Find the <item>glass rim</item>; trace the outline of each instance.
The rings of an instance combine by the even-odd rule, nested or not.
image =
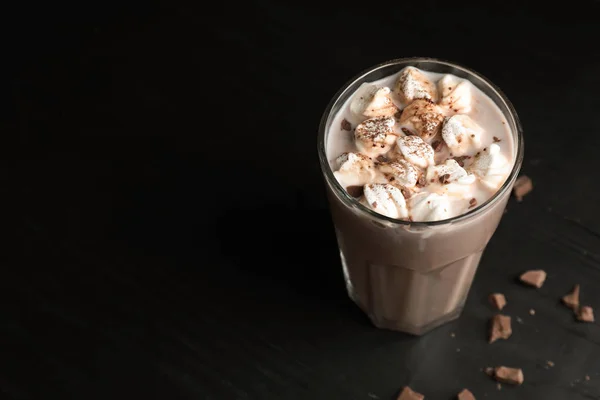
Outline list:
[[[320,120],[318,136],[318,152],[321,169],[326,180],[338,197],[345,203],[378,220],[402,226],[427,227],[436,226],[461,221],[475,217],[490,208],[512,185],[518,174],[521,167],[524,155],[524,146],[523,129],[517,113],[510,101],[499,88],[486,77],[472,70],[457,63],[436,58],[424,57],[409,57],[389,60],[363,70],[347,81],[335,94],[329,102]],[[514,125],[516,132],[516,155],[512,169],[502,186],[486,201],[463,214],[442,220],[430,221],[411,221],[392,218],[378,213],[362,204],[356,199],[348,194],[335,177],[332,169],[327,158],[325,138],[327,129],[327,123],[334,106],[353,84],[377,70],[391,65],[400,64],[410,64],[425,62],[443,65],[460,70],[468,75],[476,77],[489,87],[504,104],[512,121],[511,130]]]

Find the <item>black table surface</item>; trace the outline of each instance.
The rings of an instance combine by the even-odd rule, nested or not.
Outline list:
[[[600,192],[597,187],[600,74],[598,1],[567,2],[555,9],[521,2],[471,6],[428,1],[387,4],[292,5],[266,0],[243,5],[174,2],[112,5],[96,2],[73,8],[53,4],[3,15],[3,108],[1,112],[4,195],[7,233],[0,284],[0,398],[31,399],[395,399],[401,386],[408,385],[432,399],[451,399],[466,386],[480,399],[600,399],[600,326],[576,322],[572,313],[558,301],[576,283],[581,283],[583,303],[600,309]],[[456,61],[485,75],[502,89],[518,111],[525,130],[526,154],[522,172],[532,178],[536,189],[519,204],[513,199],[485,253],[461,318],[420,337],[375,328],[346,295],[337,248],[316,153],[316,134],[320,116],[333,94],[356,73],[385,60],[408,56],[429,56]],[[487,323],[494,313],[486,298],[492,292],[503,292],[509,301],[504,313],[513,317],[513,334],[510,340],[487,344]],[[481,369],[498,365],[521,367],[526,381],[521,387],[498,386]],[[547,282],[537,291],[515,282],[522,271],[541,268],[548,272]]]

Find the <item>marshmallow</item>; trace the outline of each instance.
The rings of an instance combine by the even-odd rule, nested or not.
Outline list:
[[[469,185],[475,182],[476,178],[474,175],[470,174],[463,168],[453,159],[448,159],[444,164],[428,166],[426,178],[429,182],[436,181],[442,184],[454,183],[458,183],[462,185]]]
[[[383,116],[393,116],[398,110],[392,101],[390,94],[391,90],[387,87],[378,87],[374,85],[363,84],[356,92],[350,105],[350,109],[355,115],[370,117],[368,118]]]
[[[437,90],[435,85],[418,69],[414,67],[405,67],[400,73],[395,88],[395,92],[403,104],[407,105],[417,99],[426,99],[435,102],[437,99]]]
[[[423,168],[425,168],[430,165],[434,165],[434,151],[430,145],[422,140],[419,136],[402,136],[397,138],[397,142],[398,148],[406,160],[416,166]]]
[[[471,84],[468,80],[462,79],[452,75],[445,75],[438,83],[441,98],[439,104],[447,108],[452,112],[464,114],[469,113],[471,110],[472,95],[471,94]]]
[[[351,186],[361,186],[373,182],[376,177],[376,172],[373,161],[368,157],[359,153],[344,153],[336,159],[336,162],[339,167],[338,171],[334,172],[334,175],[340,184],[345,188]]]
[[[419,136],[424,140],[429,141],[439,133],[444,119],[443,113],[440,107],[433,103],[427,100],[420,99],[414,101],[404,109],[400,117],[399,126],[405,133]]]
[[[410,201],[411,217],[413,221],[433,221],[446,219],[450,217],[450,211],[451,211],[449,198],[447,196],[434,193],[422,192],[411,197]]]
[[[506,158],[501,154],[500,147],[496,144],[491,144],[488,148],[484,148],[484,150],[476,155],[473,162],[469,167],[468,170],[479,177],[484,184],[491,189],[496,190],[503,184],[509,172],[510,164]]]
[[[454,157],[455,156],[462,156],[466,154],[473,154],[481,148],[481,144],[480,137],[484,130],[478,125],[467,115],[455,115],[446,119],[442,128],[442,137],[448,146]]]
[[[387,162],[380,164],[378,167],[380,171],[386,174],[392,175],[394,178],[395,183],[396,183],[407,188],[411,188],[415,186],[419,177],[419,172],[412,164],[407,161],[403,159],[400,159],[396,161]]]
[[[378,117],[366,120],[358,125],[355,130],[355,137],[356,145],[360,152],[364,153],[370,156],[374,156],[387,153],[395,141],[396,137],[394,133],[395,117]]]
[[[364,186],[364,196],[370,208],[379,213],[388,217],[398,219],[408,217],[408,211],[406,206],[406,202],[402,194],[401,190],[390,184],[369,184]]]

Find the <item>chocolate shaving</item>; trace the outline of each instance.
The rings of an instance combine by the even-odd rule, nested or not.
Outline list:
[[[398,400],[422,400],[425,398],[422,394],[415,392],[410,388],[407,386],[405,386],[400,394],[397,399]]]
[[[547,275],[544,270],[531,270],[522,274],[520,277],[521,282],[526,284],[537,288],[541,288],[545,280]]]
[[[442,149],[443,145],[443,141],[439,140],[434,140],[431,145],[432,147],[435,152],[439,152]]]
[[[493,142],[496,143],[500,142],[501,141],[498,137],[494,136],[493,137]]]
[[[343,119],[341,123],[341,129],[342,129],[346,131],[351,131],[352,128],[350,122],[345,119]]]
[[[491,325],[489,343],[493,343],[499,339],[508,339],[512,334],[511,321],[511,317],[498,314],[492,318]]]
[[[530,178],[524,175],[518,178],[515,182],[513,189],[513,193],[519,203],[522,201],[523,197],[533,190],[532,182]]]
[[[495,368],[494,373],[494,378],[498,381],[504,383],[515,385],[521,385],[524,381],[524,376],[522,370],[517,368],[512,368],[501,366]]]
[[[578,309],[577,315],[577,319],[580,321],[585,322],[594,322],[594,317],[593,308],[589,306],[583,306]]]
[[[580,303],[579,302],[579,298],[580,288],[579,284],[576,284],[570,293],[562,297],[562,302],[568,307],[574,310],[575,312],[578,308]]]
[[[348,186],[346,189],[349,195],[355,198],[358,198],[362,196],[364,191],[364,187],[362,186]]]
[[[450,174],[444,174],[439,177],[439,180],[441,184],[445,184],[449,182],[450,176]]]
[[[469,208],[473,208],[474,207],[477,205],[477,200],[474,198],[472,198],[469,202]]]
[[[475,396],[469,390],[465,388],[457,395],[457,399],[460,400],[476,400]]]
[[[470,159],[472,157],[468,156],[460,156],[458,157],[454,157],[454,160],[460,165],[458,166],[464,167],[464,160]]]
[[[496,308],[499,310],[502,310],[506,304],[507,303],[504,295],[500,293],[494,293],[489,296],[489,299],[492,304]]]

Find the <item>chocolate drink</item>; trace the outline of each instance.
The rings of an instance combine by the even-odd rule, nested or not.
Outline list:
[[[517,115],[509,102],[491,83],[473,72],[453,64],[431,59],[399,59],[377,66],[351,82],[334,97],[322,119],[319,136],[319,154],[337,237],[348,293],[378,327],[418,334],[422,334],[460,315],[481,257],[501,218],[523,158],[523,139]],[[426,108],[425,123],[409,116],[416,114],[410,108]],[[460,93],[446,90],[464,81]],[[408,72],[423,80],[414,82],[405,79]],[[406,145],[418,141],[418,151]],[[369,89],[364,82],[374,85],[375,89]]]

